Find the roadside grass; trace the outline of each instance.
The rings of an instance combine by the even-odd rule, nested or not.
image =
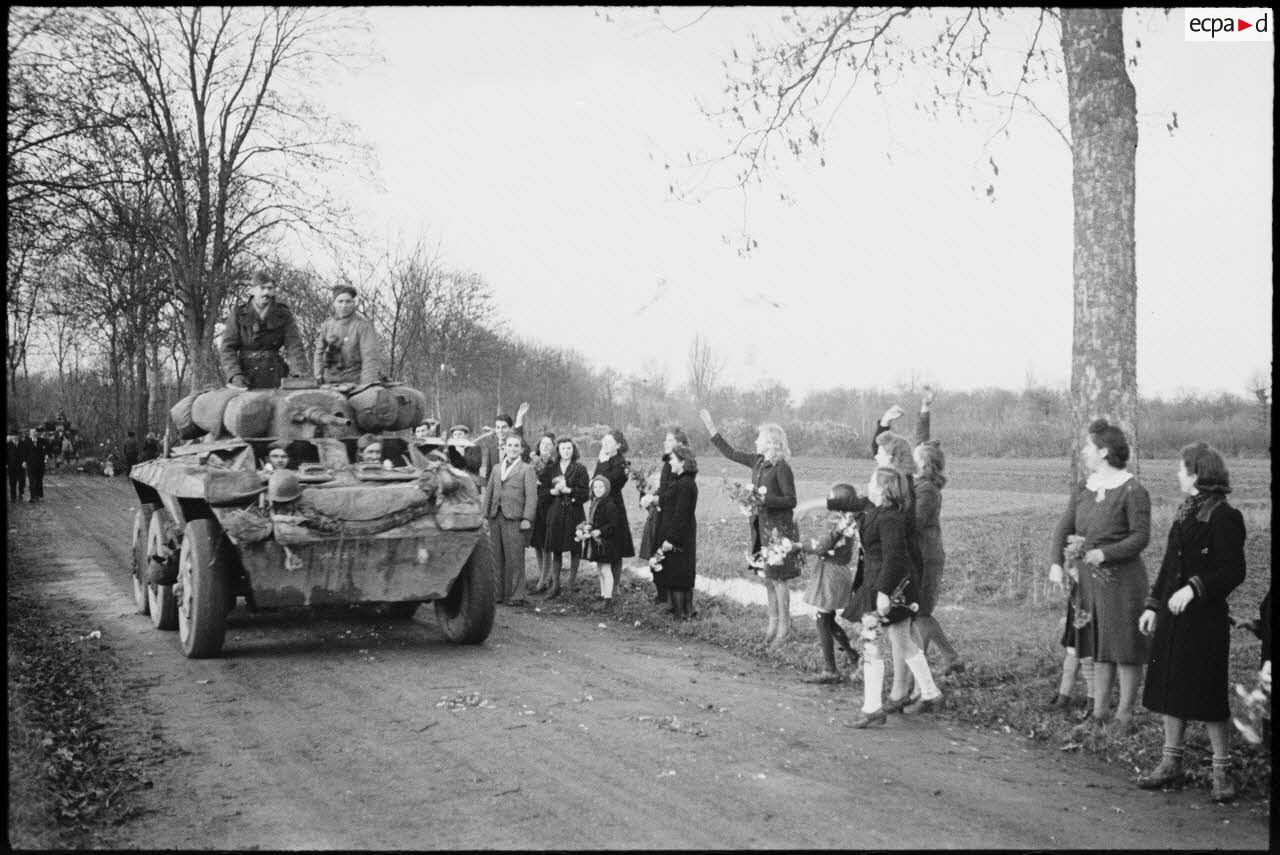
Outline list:
[[[1088,752],[1123,768],[1131,777],[1158,764],[1163,737],[1161,717],[1139,708],[1134,735],[1070,740],[1070,730],[1086,712],[1082,708],[1069,715],[1045,710],[1042,704],[1057,692],[1063,652],[1059,642],[1065,617],[1065,595],[1048,586],[1049,538],[1067,499],[1062,461],[984,460],[957,461],[945,492],[942,522],[947,563],[937,616],[967,664],[966,672],[939,681],[948,698],[945,716],[966,725],[1018,736],[1064,750]],[[653,591],[648,573],[642,571],[624,581],[622,597],[605,619],[648,627],[681,638],[697,638],[795,672],[796,680],[823,667],[812,620],[796,620],[792,637],[777,650],[767,650],[762,640],[766,620],[763,607],[698,593],[698,619],[679,623],[649,601]],[[1229,461],[1236,489],[1230,500],[1245,515],[1247,577],[1230,599],[1234,616],[1253,619],[1271,580],[1271,521],[1269,461]],[[746,519],[722,491],[718,457],[704,459],[699,477],[698,572],[709,576],[755,578],[744,566],[748,532]],[[1143,461],[1144,482],[1153,498],[1152,540],[1143,555],[1150,579],[1155,579],[1165,547],[1165,540],[1180,498],[1172,477],[1148,482],[1177,469],[1172,461]],[[799,499],[822,496],[835,480],[864,485],[872,470],[872,461],[800,458],[794,461]],[[1271,769],[1270,747],[1251,746],[1236,733],[1233,738],[1233,769],[1245,800],[1269,800]],[[1245,631],[1232,632],[1231,682],[1254,688],[1259,661],[1259,641]],[[1208,787],[1210,747],[1203,725],[1190,724],[1186,733],[1187,767],[1192,786]],[[579,592],[566,600],[576,609],[586,609],[594,599],[595,575],[587,568]],[[859,675],[833,691],[848,692],[851,716],[861,695]],[[801,536],[810,537],[822,528],[822,513],[800,520]],[[746,468],[729,464],[729,480],[745,480]],[[643,515],[629,506],[637,543]],[[801,597],[808,571],[792,583],[793,597]],[[1074,694],[1083,702],[1084,686],[1078,678]],[[1241,711],[1239,700],[1232,691],[1232,710]],[[831,481],[811,480],[814,472]]]
[[[78,849],[104,846],[106,829],[127,819],[135,809],[128,795],[139,786],[140,774],[129,758],[121,754],[110,734],[110,712],[119,700],[118,666],[99,637],[83,627],[76,627],[37,600],[13,591],[14,577],[23,571],[14,565],[12,548],[9,553],[7,612],[7,658],[9,778],[8,797],[10,847],[17,849]]]

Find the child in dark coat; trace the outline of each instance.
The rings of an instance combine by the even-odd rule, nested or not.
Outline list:
[[[594,608],[607,611],[612,605],[616,579],[611,571],[615,540],[620,523],[617,507],[610,495],[611,489],[609,479],[603,475],[597,475],[589,482],[592,498],[585,522],[589,527],[586,538],[582,540],[582,559],[596,562],[600,583],[601,602]]]

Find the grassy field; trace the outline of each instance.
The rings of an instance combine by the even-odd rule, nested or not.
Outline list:
[[[1066,501],[1068,485],[1065,460],[957,459],[948,461],[949,482],[943,493],[942,530],[947,562],[937,615],[969,666],[967,673],[945,680],[950,715],[966,723],[1045,741],[1064,741],[1073,721],[1039,708],[1055,691],[1061,667],[1064,597],[1048,587],[1049,537]],[[700,620],[676,626],[636,594],[627,598],[624,617],[719,643],[803,674],[821,670],[815,630],[808,621],[801,621],[796,636],[778,651],[766,651],[760,640],[765,625],[764,609],[707,597],[699,597]],[[699,459],[698,573],[715,577],[751,576],[744,562],[748,531],[746,520],[722,487],[722,479],[745,480],[750,471],[715,454]],[[1231,460],[1232,503],[1244,512],[1247,531],[1247,579],[1229,598],[1234,616],[1256,617],[1258,604],[1270,585],[1271,527],[1269,460]],[[1180,501],[1173,460],[1143,460],[1140,477],[1154,501],[1152,539],[1143,556],[1152,580],[1159,566],[1173,514]],[[825,496],[830,484],[842,481],[856,485],[861,494],[875,464],[870,459],[803,457],[792,460],[800,500]],[[1158,763],[1161,741],[1159,716],[1142,711],[1138,735],[1108,743],[1091,742],[1074,750],[1094,751],[1133,770]],[[1270,755],[1237,740],[1237,770],[1253,798],[1265,798],[1270,778]],[[1254,686],[1260,642],[1245,631],[1233,633],[1232,680]],[[1190,765],[1202,783],[1208,779],[1208,743],[1202,727],[1192,725],[1188,733]],[[626,498],[637,541],[642,518],[629,487]],[[823,513],[800,520],[802,536],[821,530]],[[804,576],[792,583],[797,596],[804,586]]]

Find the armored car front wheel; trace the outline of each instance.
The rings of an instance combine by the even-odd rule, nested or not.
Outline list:
[[[179,556],[178,581],[174,587],[178,605],[178,631],[182,652],[189,658],[211,658],[219,655],[225,638],[228,603],[231,598],[226,554],[228,549],[225,535],[216,521],[209,519],[196,519],[187,523]]]
[[[435,603],[437,620],[442,630],[451,642],[462,644],[480,644],[486,639],[492,629],[495,613],[494,590],[494,556],[489,538],[481,535],[462,570],[454,581],[448,595]]]

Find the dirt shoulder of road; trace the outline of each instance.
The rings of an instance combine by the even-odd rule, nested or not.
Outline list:
[[[500,610],[494,632],[482,647],[449,646],[430,621],[393,621],[365,613],[233,613],[224,659],[186,660],[173,637],[134,612],[127,574],[133,500],[123,480],[53,475],[44,505],[25,506],[9,516],[11,782],[11,847],[261,848],[1166,848],[1267,849],[1269,801],[1218,806],[1194,792],[1138,792],[1124,772],[1083,757],[943,719],[893,716],[883,728],[858,732],[841,725],[855,712],[854,690],[797,683],[794,669],[690,638],[559,605]],[[74,823],[59,815],[72,781],[90,793]],[[35,699],[38,693],[74,697],[61,718]],[[51,775],[59,748],[70,752],[73,774]],[[78,750],[71,732],[96,734],[93,750]],[[15,674],[50,672],[62,679],[15,681]],[[32,795],[20,815],[13,812],[15,789]]]

